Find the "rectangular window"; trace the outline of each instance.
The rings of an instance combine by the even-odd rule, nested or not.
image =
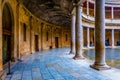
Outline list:
[[[24,22],[23,27],[23,40],[26,41],[26,24]]]

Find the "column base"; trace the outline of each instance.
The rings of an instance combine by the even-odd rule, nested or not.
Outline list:
[[[111,67],[105,64],[106,65],[98,65],[94,64],[89,66],[92,68],[100,71],[101,70],[106,70],[111,69]]]
[[[22,62],[24,60],[18,59],[19,62]]]
[[[79,56],[78,56],[74,56],[73,59],[76,60],[82,60],[86,58]]]
[[[69,55],[71,54],[75,54],[76,53],[71,51],[70,50]]]

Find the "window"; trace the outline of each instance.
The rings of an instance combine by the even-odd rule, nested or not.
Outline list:
[[[23,41],[26,41],[26,24],[24,22],[23,27]]]
[[[46,41],[48,41],[48,36],[49,38],[48,32],[47,30],[46,35]]]

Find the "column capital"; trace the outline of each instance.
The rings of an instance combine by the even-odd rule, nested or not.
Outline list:
[[[71,17],[76,15],[75,14],[73,11],[71,14],[70,12],[70,15]]]
[[[77,2],[79,3],[74,3],[74,7],[78,6],[83,7],[83,3],[81,3]]]
[[[78,3],[77,5],[81,7],[83,7],[83,3]]]

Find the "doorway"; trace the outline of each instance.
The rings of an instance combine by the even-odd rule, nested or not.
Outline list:
[[[3,64],[7,63],[10,59],[11,57],[11,43],[10,39],[11,41],[11,36],[9,35],[7,35],[3,33],[3,40],[1,41],[3,41],[2,45],[3,43],[2,48],[2,52],[3,56],[2,54],[3,61]]]
[[[39,45],[38,47],[39,44],[38,39],[39,39],[37,34],[36,36],[35,34],[35,51],[39,51]]]
[[[55,48],[59,48],[59,38],[57,37],[55,37]]]
[[[2,58],[3,64],[5,64],[9,61],[11,60],[11,55],[13,54],[11,54],[13,46],[13,16],[10,9],[10,5],[9,7],[8,4],[5,4],[4,9],[3,7],[2,20]]]

